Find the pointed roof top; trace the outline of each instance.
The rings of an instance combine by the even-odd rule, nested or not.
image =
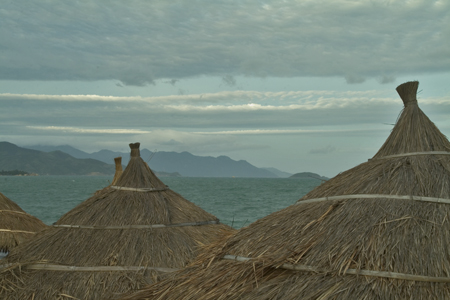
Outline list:
[[[410,105],[417,105],[417,92],[419,84],[419,82],[417,81],[412,81],[401,84],[396,89],[403,102],[405,107],[409,106]]]
[[[398,86],[397,91],[403,101],[405,106],[398,119],[390,135],[377,153],[373,158],[380,158],[393,155],[435,151],[450,151],[450,143],[444,134],[442,134],[432,121],[428,118],[418,105],[416,95],[419,83],[416,81],[411,81]]]
[[[121,187],[138,188],[148,188],[163,189],[167,186],[159,179],[142,159],[140,156],[140,143],[131,143],[129,145],[131,150],[129,163],[118,180],[116,185]]]

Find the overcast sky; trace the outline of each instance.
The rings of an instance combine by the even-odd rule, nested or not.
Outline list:
[[[142,147],[154,151],[186,151],[203,156],[226,155],[236,160],[246,160],[258,167],[273,167],[292,173],[308,171],[331,177],[371,158],[387,137],[403,106],[395,90],[396,86],[406,81],[420,80],[419,105],[447,136],[450,131],[450,0],[330,0],[264,1],[250,0],[72,1],[53,0],[5,1],[0,5],[0,139],[24,146],[33,144],[58,145],[67,144],[88,152],[104,149],[127,151],[129,142],[141,142]]]

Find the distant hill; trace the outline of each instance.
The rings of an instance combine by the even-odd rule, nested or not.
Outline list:
[[[82,151],[68,145],[54,146],[36,145],[32,147],[23,147],[25,148],[46,152],[60,151],[68,154],[75,158],[83,159],[92,158],[88,153]],[[110,164],[115,161],[111,160],[110,162],[105,162]]]
[[[22,170],[31,173],[36,173],[40,175],[79,175],[102,174],[109,175],[115,173],[115,167],[113,164],[109,164],[96,160],[88,158],[86,159],[81,159],[75,158],[68,154],[61,151],[56,151],[46,152],[19,147],[9,142],[0,142],[0,170],[8,171],[9,170]]]
[[[284,172],[272,167],[268,168],[264,168],[262,169],[268,170],[268,171],[273,173],[279,177],[282,178],[287,178],[293,175],[292,173]]]
[[[1,170],[0,173],[1,176],[24,176],[33,175],[29,173],[24,171],[18,170],[13,170],[7,171]]]
[[[320,176],[319,174],[308,172],[300,172],[302,173],[297,173],[289,177],[290,178],[312,178],[320,180],[329,180],[329,178],[328,177]]]
[[[146,149],[141,149],[141,156],[149,165],[153,170],[157,170],[157,172],[178,173],[182,176],[187,177],[243,177],[266,178],[275,178],[279,176],[268,170],[256,167],[244,160],[236,161],[226,156],[213,157],[209,156],[197,156],[187,152],[167,152],[161,151],[155,153]],[[115,157],[122,156],[122,164],[126,166],[129,159],[129,153],[116,152],[104,149],[90,154],[79,150],[70,146],[26,146],[32,149],[40,149],[44,151],[60,150],[61,151],[68,151],[75,157],[91,158],[108,163],[112,163]]]

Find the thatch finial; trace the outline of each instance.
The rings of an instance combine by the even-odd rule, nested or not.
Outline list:
[[[417,98],[416,98],[419,82],[417,81],[412,81],[401,84],[396,89],[399,95],[403,101],[405,107],[412,104],[417,106]]]
[[[122,163],[122,157],[118,157],[114,158],[115,163],[115,167],[116,171],[122,171],[122,166],[121,161]]]
[[[131,152],[130,156],[133,157],[138,157],[140,156],[140,152],[139,147],[140,147],[140,143],[131,143],[129,144],[131,151]]]

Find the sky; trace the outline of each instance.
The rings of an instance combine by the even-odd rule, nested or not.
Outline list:
[[[89,153],[105,149],[128,152],[128,143],[137,142],[151,151],[186,151],[199,156],[228,156],[235,160],[245,160],[258,167],[273,167],[286,172],[314,172],[324,176],[332,177],[371,158],[386,140],[403,106],[394,88],[404,82],[414,80],[420,81],[418,97],[419,105],[444,134],[450,135],[450,3],[446,0],[192,0],[128,0],[85,0],[33,0],[11,1],[3,0],[0,9],[0,139],[22,146],[37,145],[69,145]]]

